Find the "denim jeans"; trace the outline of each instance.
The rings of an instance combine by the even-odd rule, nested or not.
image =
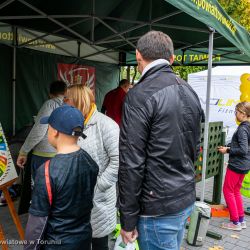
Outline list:
[[[179,250],[184,236],[185,227],[187,220],[191,213],[193,209],[194,205],[193,204],[182,211],[174,214],[170,214],[165,216],[149,217],[140,217],[138,223],[137,227],[139,235],[138,241],[140,250]]]

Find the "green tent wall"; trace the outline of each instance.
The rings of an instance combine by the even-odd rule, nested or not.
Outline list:
[[[22,48],[23,49],[17,49],[17,54],[16,91],[16,129],[17,131],[26,125],[32,122],[34,117],[37,113],[42,104],[48,97],[48,91],[50,82],[57,79],[57,63],[62,63],[77,64],[95,67],[96,73],[96,101],[98,109],[101,107],[104,96],[109,90],[114,88],[118,85],[119,79],[119,69],[118,65],[81,60],[74,58],[36,51]],[[1,64],[0,69],[0,89],[2,97],[0,101],[2,109],[0,120],[6,133],[10,134],[12,130],[12,78],[11,74],[12,68],[12,50],[9,46],[0,45],[0,52],[4,57],[4,63]]]
[[[0,101],[0,105],[1,109],[0,116],[0,121],[4,129],[4,131],[10,132],[11,128],[12,120],[12,80],[12,48],[8,47],[9,46],[0,45],[0,52],[2,60],[0,64],[0,96],[1,94]]]

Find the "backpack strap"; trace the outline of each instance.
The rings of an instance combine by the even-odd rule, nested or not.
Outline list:
[[[49,172],[49,168],[50,160],[49,160],[45,162],[45,179],[46,187],[48,195],[50,207],[52,204],[52,195],[51,186]]]

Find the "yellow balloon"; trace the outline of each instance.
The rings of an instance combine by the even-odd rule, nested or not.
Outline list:
[[[245,92],[250,94],[250,82],[248,83],[245,82],[240,85],[240,90],[243,95]]]
[[[242,74],[240,78],[242,84],[243,83],[249,83],[250,85],[250,74],[249,73],[245,73],[243,74]]]
[[[240,97],[240,101],[243,102],[247,101],[249,99],[249,95],[246,93],[242,93]]]

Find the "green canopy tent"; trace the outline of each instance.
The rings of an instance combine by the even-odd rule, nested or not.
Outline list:
[[[99,0],[74,1],[22,0],[7,0],[0,3],[0,21],[13,25],[14,29],[13,34],[14,57],[13,76],[13,86],[15,82],[15,52],[16,48],[24,46],[32,47],[32,43],[38,39],[42,40],[45,44],[49,35],[56,35],[62,37],[64,42],[73,40],[77,42],[78,50],[77,57],[81,59],[81,44],[86,44],[91,46],[96,51],[86,56],[89,57],[101,54],[107,55],[116,51],[120,52],[119,64],[126,64],[126,54],[131,54],[135,49],[136,42],[140,36],[150,30],[160,30],[168,34],[173,40],[176,50],[180,51],[182,58],[179,64],[185,64],[185,57],[194,51],[200,52],[205,48],[209,48],[207,57],[196,61],[208,63],[207,103],[206,108],[206,115],[204,139],[204,151],[202,175],[202,191],[201,200],[204,200],[206,163],[206,158],[208,139],[208,131],[210,88],[213,53],[213,48],[220,52],[220,57],[232,59],[233,54],[233,63],[242,62],[248,64],[250,63],[250,35],[246,30],[229,17],[221,7],[216,0],[184,0],[180,1],[170,0],[149,0],[145,1],[141,0],[109,0],[105,1]],[[25,27],[26,29],[40,31],[46,33],[29,41],[20,43],[18,39],[17,27]],[[58,44],[63,41],[55,40],[54,45]]]

